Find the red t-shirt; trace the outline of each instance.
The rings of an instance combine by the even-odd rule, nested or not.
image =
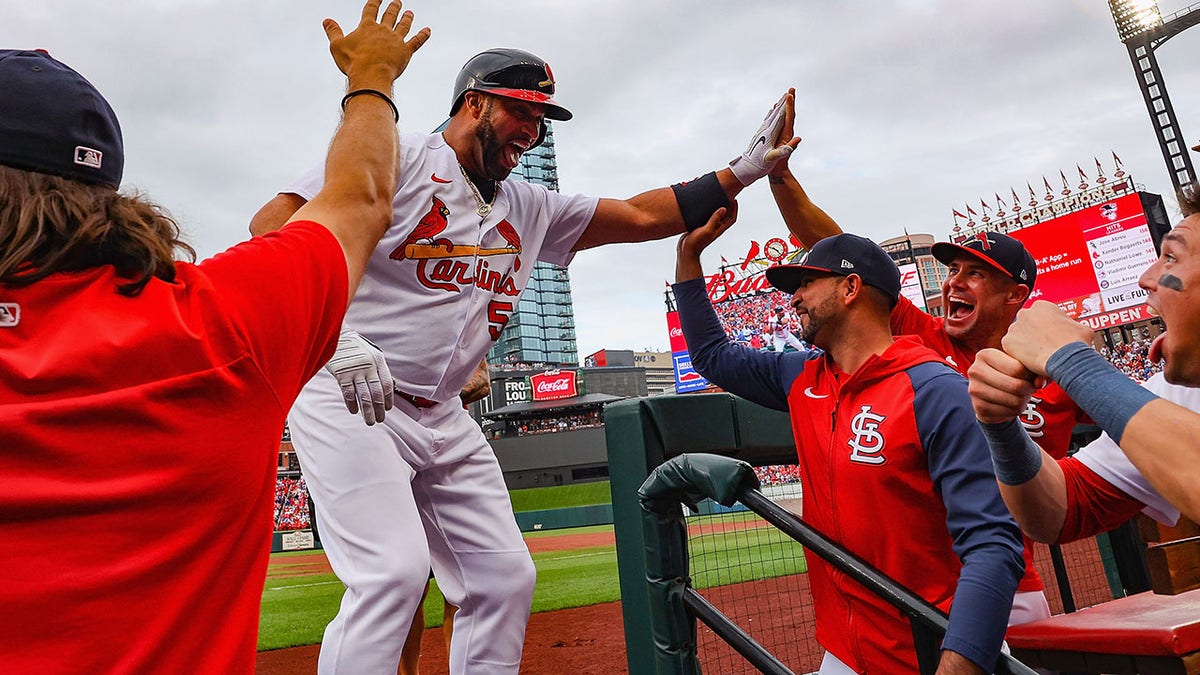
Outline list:
[[[178,264],[175,284],[153,279],[137,298],[118,295],[112,266],[56,275],[25,288],[0,286],[0,304],[19,307],[19,319],[0,325],[0,574],[2,670],[25,673],[253,673],[260,604],[270,542],[277,453],[286,412],[304,384],[333,353],[348,294],[345,258],[334,236],[320,224],[300,223],[241,244],[198,265]]]
[[[1033,394],[1025,412],[1018,418],[1029,434],[1048,454],[1057,459],[1065,458],[1070,447],[1071,435],[1076,424],[1091,421],[1057,384],[1051,383]],[[950,365],[965,376],[975,357],[976,353],[953,340],[946,334],[943,319],[934,317],[919,309],[908,299],[901,296],[891,315],[891,328],[894,335],[914,335],[936,352]],[[1031,538],[1025,537],[1026,574],[1021,581],[1018,591],[1034,591],[1044,589],[1034,566]]]
[[[1075,457],[1060,459],[1058,463],[1063,472],[1067,498],[1067,508],[1062,529],[1059,535],[1059,543],[1067,543],[1109,531],[1124,523],[1141,511],[1146,505],[1122,491],[1097,474]]]

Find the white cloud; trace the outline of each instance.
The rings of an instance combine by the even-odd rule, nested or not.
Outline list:
[[[454,75],[469,56],[490,46],[516,46],[548,58],[559,83],[559,98],[577,117],[555,127],[562,190],[622,198],[719,167],[737,152],[775,98],[789,85],[798,89],[798,132],[805,140],[791,162],[813,197],[847,228],[881,240],[907,230],[946,236],[952,208],[1050,177],[1116,154],[1150,192],[1169,193],[1168,180],[1129,60],[1101,1],[972,3],[931,0],[878,3],[704,0],[555,2],[547,0],[414,0],[406,5],[434,34],[396,86],[404,129],[433,129],[447,114]],[[121,116],[127,144],[126,185],[140,187],[179,216],[202,255],[209,255],[245,237],[245,225],[257,207],[322,154],[334,125],[343,84],[328,55],[320,20],[330,14],[348,28],[357,20],[358,1],[133,0],[117,3],[58,0],[52,3],[10,3],[0,24],[0,47],[46,49],[96,82]],[[571,267],[581,355],[604,348],[667,347],[661,292],[673,273],[674,241],[583,251]],[[1200,140],[1200,73],[1186,64],[1200,62],[1200,29],[1176,36],[1158,52],[1166,84],[1190,145]],[[749,239],[763,240],[783,231],[766,186],[753,186],[743,194],[740,222],[711,255],[740,258]],[[1184,0],[1160,1],[1164,16],[1187,6]]]

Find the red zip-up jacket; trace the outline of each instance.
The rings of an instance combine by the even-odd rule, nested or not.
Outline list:
[[[949,627],[941,648],[956,651],[990,672],[995,666],[1017,584],[1024,569],[1020,532],[999,496],[986,443],[976,423],[963,378],[915,338],[898,338],[884,353],[871,357],[855,373],[842,373],[822,351],[765,353],[728,342],[699,279],[674,285],[683,330],[695,369],[722,388],[761,404],[790,412],[804,491],[804,519],[918,595],[950,613]],[[917,673],[911,626],[899,611],[817,557],[807,557],[820,645],[860,673]]]

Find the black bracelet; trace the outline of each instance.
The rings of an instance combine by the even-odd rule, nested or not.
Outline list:
[[[381,99],[388,104],[392,111],[397,124],[399,120],[399,113],[397,107],[388,95],[380,91],[373,89],[358,89],[349,92],[343,98],[341,102],[341,107],[344,111],[348,101],[355,96],[364,95],[369,95],[377,97]]]
[[[690,232],[704,225],[716,210],[730,205],[728,197],[715,172],[711,172],[690,181],[671,186],[685,224],[686,230]]]

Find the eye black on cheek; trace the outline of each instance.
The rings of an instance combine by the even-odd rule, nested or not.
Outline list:
[[[1178,292],[1182,292],[1184,288],[1181,279],[1171,274],[1164,274],[1159,278],[1158,283],[1159,286]]]

